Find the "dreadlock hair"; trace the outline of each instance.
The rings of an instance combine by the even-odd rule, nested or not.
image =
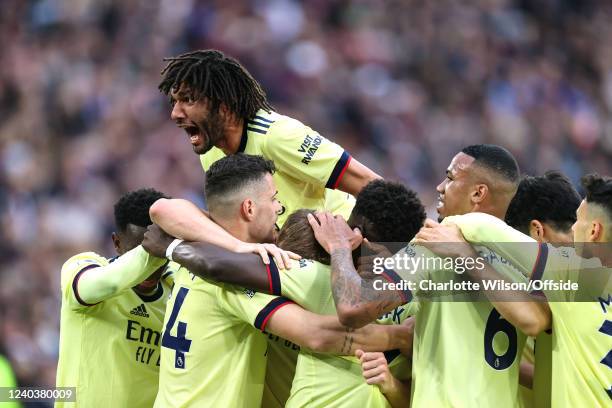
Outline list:
[[[149,213],[149,209],[154,202],[161,198],[170,198],[164,194],[151,188],[146,189],[141,189],[129,192],[123,195],[114,206],[114,210],[115,224],[119,231],[124,232],[128,224],[131,224],[142,227],[146,227],[152,223]]]
[[[600,205],[605,211],[608,217],[612,220],[612,177],[601,176],[595,173],[586,175],[581,179],[581,183],[586,193],[586,199],[587,203],[594,203]]]
[[[242,119],[251,119],[260,108],[268,112],[273,110],[272,106],[268,103],[266,95],[261,86],[238,61],[216,50],[199,50],[180,55],[176,57],[164,58],[168,63],[161,72],[163,79],[159,85],[158,89],[166,95],[178,91],[182,84],[189,88],[195,99],[200,100],[206,98],[211,104],[211,112],[217,112],[222,103],[226,105],[228,109]]]
[[[524,233],[529,235],[529,226],[532,219],[549,224],[555,229],[562,232],[569,232],[576,219],[576,210],[579,206],[581,199],[578,193],[572,185],[569,179],[560,172],[556,171],[549,171],[543,176],[526,176],[520,181],[517,192],[510,204],[506,214],[505,220],[507,224]]]

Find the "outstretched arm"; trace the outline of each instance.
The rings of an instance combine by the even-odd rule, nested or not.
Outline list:
[[[186,241],[197,242],[206,242],[226,249],[234,253],[258,253],[265,263],[269,263],[268,252],[272,255],[277,263],[287,269],[291,269],[290,258],[298,259],[300,258],[271,244],[246,243],[234,237],[224,229],[209,218],[205,212],[189,201],[182,199],[167,199],[163,198],[156,201],[149,210],[152,221],[170,235]]]
[[[413,325],[387,325],[371,324],[359,329],[354,329],[343,326],[336,315],[319,315],[306,310],[296,304],[290,304],[280,309],[272,316],[267,324],[266,330],[274,334],[317,352],[347,355],[353,355],[358,348],[367,351],[383,351],[395,349],[412,349]]]
[[[364,186],[365,187],[370,181],[382,178],[380,176],[364,165],[352,157],[346,170],[338,184],[338,189],[351,194],[356,197]]]
[[[541,332],[550,328],[552,321],[551,311],[547,303],[526,292],[518,290],[501,292],[482,290],[485,295],[503,317],[526,334],[534,337]],[[467,243],[458,227],[453,224],[441,225],[431,220],[427,220],[424,226],[415,237],[415,242],[425,246],[440,256],[459,257],[474,260],[473,265],[480,265],[477,261],[478,255],[471,245]],[[466,274],[483,289],[485,281],[498,281],[511,282],[489,264],[481,260],[482,267],[476,267],[466,270]]]
[[[172,260],[183,266],[198,277],[248,287],[259,291],[273,293],[270,285],[269,268],[276,268],[274,263],[267,265],[263,263],[259,255],[247,253],[235,253],[215,245],[203,242],[181,242],[172,252]],[[142,244],[145,249],[156,256],[165,256],[166,250],[174,238],[166,234],[158,225],[150,225],[147,230]]]
[[[351,327],[361,327],[394,308],[407,302],[400,292],[382,289],[382,284],[386,282],[380,275],[363,277],[358,274],[353,262],[351,240],[355,241],[354,236],[357,232],[351,230],[342,217],[335,217],[329,213],[319,213],[316,218],[309,214],[308,218],[318,241],[331,255],[331,276],[332,292],[340,321],[344,325]]]
[[[125,290],[138,284],[154,273],[158,269],[164,266],[168,262],[164,259],[152,256],[144,250],[140,245],[119,257],[113,262],[105,266],[99,266],[84,270],[75,278],[75,282],[73,283],[74,291],[78,301],[83,305],[92,305],[112,297]]]

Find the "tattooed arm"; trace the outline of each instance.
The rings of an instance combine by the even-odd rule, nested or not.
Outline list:
[[[383,314],[406,302],[398,291],[376,290],[376,287],[382,288],[381,283],[386,282],[381,276],[371,277],[363,277],[358,274],[354,266],[350,247],[331,248],[331,273],[332,291],[338,314],[341,323],[349,327],[361,327],[375,320]]]
[[[385,325],[371,324],[359,329],[354,329],[343,326],[335,315],[319,315],[308,311],[295,304],[289,304],[279,309],[270,319],[266,327],[267,331],[291,341],[301,346],[318,352],[348,355],[353,355],[358,348],[367,351],[381,351],[411,348],[413,328],[408,325]]]
[[[355,242],[354,238],[358,231],[352,231],[346,222],[340,217],[335,217],[328,213],[319,213],[316,218],[309,214],[309,220],[318,241],[331,255],[331,277],[332,291],[339,319],[342,324],[349,327],[361,327],[375,320],[384,313],[393,309],[409,300],[398,291],[382,290],[382,284],[387,282],[382,275],[365,274],[364,276],[359,275],[353,262],[351,242]]]

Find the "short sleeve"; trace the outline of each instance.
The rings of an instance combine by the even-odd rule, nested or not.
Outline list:
[[[355,197],[348,193],[339,190],[335,190],[325,189],[325,201],[324,206],[325,210],[330,212],[336,215],[340,215],[346,220],[348,220],[350,216],[355,205],[356,201]]]
[[[261,330],[265,330],[268,320],[281,308],[293,302],[286,298],[269,295],[257,292],[247,288],[234,287],[227,285],[219,288],[219,293],[218,304],[224,311],[240,320]]]
[[[273,160],[278,170],[286,173],[296,178],[313,184],[335,189],[338,185],[350,163],[351,155],[338,145],[325,138],[309,127],[296,120],[288,118],[284,120],[278,120],[271,125],[262,148],[263,155],[268,159]]]
[[[272,259],[270,263],[271,280],[279,283],[274,292],[292,300],[308,310],[316,313],[320,313],[324,314],[333,307],[333,299],[331,295],[330,267],[311,260],[302,259],[294,262],[290,270],[279,270]]]

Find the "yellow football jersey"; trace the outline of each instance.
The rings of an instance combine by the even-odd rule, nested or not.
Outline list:
[[[296,370],[287,407],[351,407],[355,406],[388,407],[388,402],[377,386],[369,385],[363,379],[360,361],[354,357],[316,353],[302,348],[299,354]],[[290,271],[279,273],[273,262],[269,270],[275,293],[281,293],[312,312],[325,315],[337,314],[331,290],[330,266],[304,259],[295,262]],[[389,368],[396,377],[403,380],[410,378],[410,368],[408,360],[397,352],[384,353],[390,362]],[[399,324],[413,313],[415,305],[409,304],[397,308],[381,317],[378,322],[382,324]]]
[[[520,360],[526,337],[500,315],[489,301],[469,302],[463,293],[452,290],[432,290],[430,285],[451,282],[460,282],[465,279],[446,263],[435,261],[438,257],[426,248],[411,243],[396,255],[407,261],[399,262],[395,270],[387,273],[396,282],[403,280],[413,283],[415,290],[405,296],[415,295],[419,302],[413,347],[412,406],[466,407],[479,406],[515,407],[520,404],[518,388]],[[485,247],[476,247],[478,255],[514,281],[527,281],[522,273],[502,257]],[[446,217],[448,221],[456,217]]]
[[[255,407],[261,404],[266,363],[267,338],[258,330],[264,330],[269,318],[281,307],[292,302],[286,299],[255,292],[251,290],[230,285],[213,283],[196,277],[181,267],[176,274],[175,283],[171,298],[168,302],[161,343],[161,364],[158,395],[155,403],[155,407]]]
[[[607,318],[612,296],[609,268],[602,268],[598,258],[584,259],[578,256],[573,248],[556,248],[551,245],[540,244],[502,222],[493,220],[485,214],[473,214],[468,223],[458,223],[467,240],[474,243],[482,242],[507,258],[524,271],[531,272],[530,280],[569,281],[579,283],[579,291],[544,290],[552,313],[552,407],[608,406],[612,397],[612,321]],[[511,242],[531,242],[533,245],[507,245]],[[585,298],[591,291],[593,282],[597,283],[592,298]]]
[[[535,367],[533,382],[532,401],[534,407],[541,408],[547,408],[551,406],[552,372],[552,332],[543,332],[537,336],[534,343]]]
[[[78,292],[78,280],[84,271],[108,265],[109,260],[92,252],[87,252],[72,257],[62,266],[61,275],[62,305],[61,312],[60,347],[56,386],[61,387],[76,387],[76,403],[56,403],[56,407],[152,407],[157,392],[160,357],[160,334],[170,288],[163,278],[152,295],[144,296],[130,288],[94,305],[88,305],[80,299]],[[148,264],[135,267],[149,269],[152,274],[165,260],[151,259]]]
[[[325,138],[309,127],[294,119],[274,112],[270,113],[260,110],[253,119],[247,122],[238,152],[255,155],[260,155],[275,162],[276,172],[273,177],[278,190],[278,198],[283,206],[283,211],[278,220],[278,225],[282,226],[289,215],[300,208],[319,209],[324,208],[347,217],[354,204],[354,199],[341,192],[327,193],[326,189],[336,189],[350,162],[351,156],[338,145]],[[226,155],[219,149],[214,147],[200,158],[204,172],[216,161]]]

